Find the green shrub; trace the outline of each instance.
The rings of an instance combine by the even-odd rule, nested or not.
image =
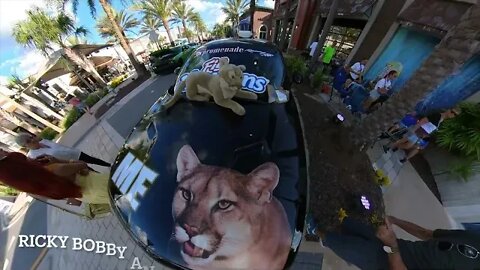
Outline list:
[[[63,122],[63,126],[66,130],[67,129],[71,126],[82,116],[83,112],[82,113],[76,108],[74,108],[70,111],[69,111]]]
[[[439,145],[455,153],[458,153],[465,157],[475,160],[480,160],[480,104],[468,103],[464,103],[460,105],[461,113],[454,118],[446,120],[440,127],[437,136],[437,140]]]
[[[0,195],[7,196],[15,196],[19,194],[19,192],[13,188],[6,186],[0,185]]]
[[[287,56],[289,55],[285,56],[285,64],[287,71],[287,73],[291,76],[295,73],[299,73],[304,77],[308,70],[305,60],[298,56]]]
[[[480,172],[480,163],[471,159],[465,158],[460,161],[455,163],[454,163],[448,168],[447,172],[451,174],[461,178],[463,181],[467,182],[471,177]]]
[[[163,48],[165,49],[161,49],[150,53],[151,58],[152,57],[156,57],[157,58],[169,53],[171,50],[168,48]]]
[[[98,93],[99,92],[94,92],[90,94],[89,95],[84,101],[85,104],[89,107],[91,107],[97,103],[101,98]]]
[[[103,88],[105,89],[99,90],[99,94],[102,98],[108,94],[108,88]]]
[[[58,134],[58,132],[49,127],[45,127],[47,128],[43,129],[39,135],[42,139],[53,140]]]
[[[318,69],[313,75],[312,81],[312,85],[316,88],[321,86],[324,81],[323,69]]]
[[[88,93],[83,92],[76,90],[75,90],[73,94],[73,95],[81,100],[86,99],[88,95]]]
[[[127,75],[122,75],[120,76],[119,76],[111,80],[110,85],[113,88],[115,88],[120,84],[126,79]]]

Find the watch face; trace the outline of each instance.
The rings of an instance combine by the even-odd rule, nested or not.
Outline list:
[[[393,253],[392,249],[390,248],[392,247],[387,246],[383,246],[383,250],[387,253]]]

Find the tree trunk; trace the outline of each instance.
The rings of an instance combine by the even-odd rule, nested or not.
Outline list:
[[[118,25],[116,21],[110,5],[107,0],[99,0],[100,3],[111,23],[115,31],[117,37],[122,47],[126,52],[131,63],[135,69],[139,77],[146,75],[147,73],[146,67],[142,64],[138,62],[134,55],[129,43],[125,37],[125,35]]]
[[[190,41],[191,43],[190,38],[187,34],[187,28],[186,23],[184,19],[182,19],[182,24],[184,28],[184,32],[183,30],[184,35],[187,39],[190,44]]]
[[[339,2],[339,0],[334,0],[331,5],[326,21],[323,27],[322,33],[317,44],[317,46],[313,56],[311,60],[310,67],[311,74],[312,73],[314,73],[317,67],[317,65],[318,59],[321,53],[331,26],[336,15]]]
[[[86,58],[85,55],[82,54],[68,47],[64,47],[63,49],[64,55],[65,58],[81,68],[91,75],[97,82],[101,87],[106,87],[107,85],[103,78],[100,75],[96,69],[93,63],[90,59]],[[73,69],[75,68],[74,66]]]
[[[253,27],[254,21],[254,16],[255,4],[255,0],[250,0],[250,30],[252,33],[253,35],[254,31]]]
[[[84,83],[86,87],[90,89],[92,92],[95,91],[94,87],[87,82],[76,69],[74,69],[72,70],[79,80]]]
[[[451,28],[429,56],[407,82],[403,88],[380,107],[380,109],[370,115],[363,120],[361,125],[357,126],[355,133],[355,140],[359,145],[371,143],[371,141],[395,121],[402,118],[407,113],[414,110],[416,104],[423,98],[433,90],[449,76],[457,72],[467,61],[480,52],[480,40],[478,34],[478,29],[480,29],[480,4],[476,4],[469,8],[456,26]]]
[[[169,24],[167,19],[162,18],[163,25],[166,30],[168,38],[170,42],[171,46],[175,46],[175,44],[171,34]]]

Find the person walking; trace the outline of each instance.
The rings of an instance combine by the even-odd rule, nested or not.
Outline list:
[[[32,159],[38,158],[42,156],[51,156],[61,160],[77,160],[84,161],[85,163],[97,165],[107,167],[111,167],[111,164],[107,162],[89,155],[76,149],[68,147],[62,145],[49,140],[39,138],[39,137],[31,135],[27,133],[19,133],[16,138],[16,143],[22,147],[29,149],[27,156]]]
[[[322,61],[324,65],[324,67],[329,66],[336,52],[335,46],[336,48],[336,43],[331,44],[333,45],[327,45],[324,49],[323,55],[322,57]]]

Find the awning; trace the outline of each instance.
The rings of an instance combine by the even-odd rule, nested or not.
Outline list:
[[[375,2],[375,0],[339,0],[338,8],[337,9],[337,13],[341,13],[341,14],[346,16],[353,15],[360,15],[366,13],[372,6]],[[324,0],[320,2],[319,10],[320,13],[328,13],[332,4],[333,0]]]
[[[399,19],[413,23],[422,26],[428,26],[443,31],[447,31],[458,23],[462,16],[471,5],[471,4],[455,1],[433,0],[415,0],[405,11],[400,14]]]
[[[42,67],[37,73],[34,77],[35,78],[33,83],[27,87],[24,91],[29,89],[36,85],[40,80],[44,81],[48,81],[57,77],[70,73],[70,72],[65,65],[65,61],[62,57],[63,53],[63,49],[60,49],[50,54],[48,58]],[[96,51],[103,48],[108,47],[113,45],[109,44],[104,44],[100,45],[92,44],[78,44],[71,47],[70,48],[78,52],[87,56]]]
[[[103,48],[113,46],[113,44],[79,44],[72,46],[71,49],[75,50],[87,56],[94,52],[99,50]]]
[[[118,61],[118,59],[107,56],[92,56],[90,59],[94,64],[97,69],[106,67],[112,65]],[[76,85],[80,82],[78,77],[73,73],[71,73],[70,77],[71,79],[69,83],[70,86]],[[80,71],[80,75],[84,72]]]

